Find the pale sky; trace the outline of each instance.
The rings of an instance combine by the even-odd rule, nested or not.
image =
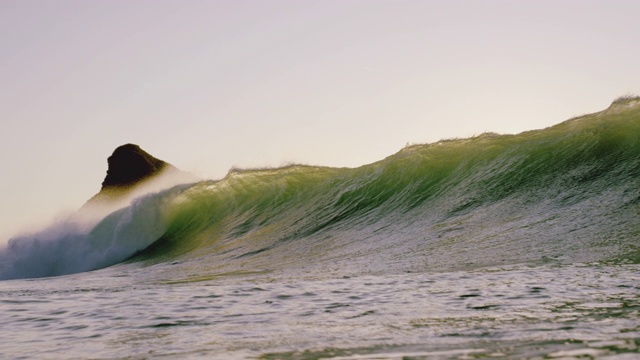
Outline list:
[[[291,162],[351,168],[377,161],[400,150],[405,144],[433,142],[443,138],[466,137],[488,131],[510,133],[547,127],[577,115],[602,110],[617,96],[640,93],[640,1],[543,1],[433,1],[373,0],[269,1],[193,1],[187,0],[61,1],[0,0],[0,151],[1,177],[0,241],[32,225],[77,208],[98,191],[107,169],[106,159],[117,146],[131,141],[160,158],[204,178],[219,179],[232,167],[279,166]]]

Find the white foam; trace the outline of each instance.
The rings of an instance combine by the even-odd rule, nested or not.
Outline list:
[[[160,193],[151,193],[135,200],[131,204],[104,217],[100,217],[100,211],[96,208],[78,212],[38,232],[12,238],[0,253],[0,279],[11,279],[56,276],[98,269],[119,263],[150,245],[165,233],[168,227],[167,204],[182,190],[176,188]]]

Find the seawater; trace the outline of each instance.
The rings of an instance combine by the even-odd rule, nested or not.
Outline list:
[[[640,266],[636,264],[581,264],[557,267],[531,267],[527,266],[433,273],[414,273],[325,278],[310,275],[279,277],[268,272],[254,273],[234,272],[197,277],[188,263],[145,266],[130,264],[92,272],[52,278],[0,282],[0,354],[3,359],[134,359],[159,358],[248,359],[397,359],[574,358],[637,359],[640,345]]]
[[[222,180],[184,184],[138,197],[120,208],[89,216],[82,211],[37,232],[13,237],[0,254],[0,358],[99,359],[190,358],[339,359],[506,358],[638,358],[640,323],[640,99],[622,99],[605,111],[573,119],[546,129],[514,135],[483,134],[474,138],[411,146],[379,162],[352,169],[293,165],[279,169],[233,170]]]

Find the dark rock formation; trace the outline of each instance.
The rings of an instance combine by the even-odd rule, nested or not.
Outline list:
[[[134,144],[125,144],[115,149],[112,155],[107,159],[108,163],[108,167],[107,174],[102,184],[100,192],[90,199],[85,206],[100,203],[111,202],[121,200],[133,192],[136,187],[144,182],[153,178],[161,173],[180,173],[182,172],[170,164],[154,157]]]
[[[103,182],[101,191],[112,189],[121,189],[133,186],[160,173],[170,167],[176,169],[171,165],[154,157],[140,148],[138,145],[131,144],[127,144],[116,148],[112,155],[108,159],[108,167],[107,174]]]

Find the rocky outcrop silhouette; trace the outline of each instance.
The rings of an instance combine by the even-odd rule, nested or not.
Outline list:
[[[85,206],[94,204],[118,201],[124,199],[143,183],[148,181],[159,175],[169,173],[178,174],[183,173],[172,165],[153,156],[134,144],[126,144],[116,148],[111,156],[107,159],[108,165],[107,175],[102,183],[101,191],[91,198]]]
[[[118,189],[123,190],[150,178],[169,168],[177,169],[170,164],[154,157],[134,144],[126,144],[115,149],[113,153],[108,159],[108,167],[107,174],[102,184],[102,191],[113,189]]]

